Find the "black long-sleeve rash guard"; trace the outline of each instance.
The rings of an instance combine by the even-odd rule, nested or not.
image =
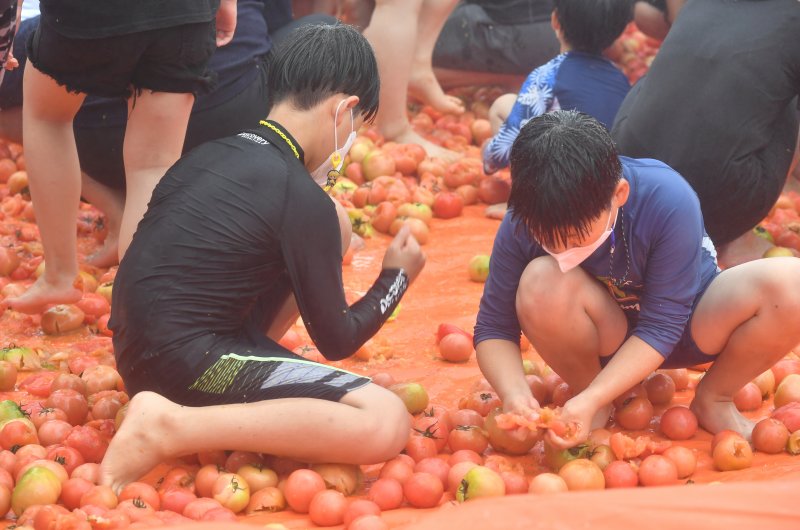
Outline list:
[[[343,291],[341,236],[334,204],[303,167],[303,153],[296,141],[283,129],[286,139],[265,127],[199,146],[174,165],[160,181],[115,279],[111,325],[118,360],[127,366],[164,353],[198,355],[217,346],[231,348],[231,337],[242,340],[242,346],[272,344],[270,355],[293,355],[270,341],[255,339],[253,334],[261,334],[291,293],[295,296],[305,327],[322,354],[331,361],[348,357],[377,332],[396,307],[409,283],[403,270],[384,269],[366,295],[349,308]]]

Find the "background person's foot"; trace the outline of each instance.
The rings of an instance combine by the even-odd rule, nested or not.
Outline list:
[[[709,396],[705,396],[699,389],[694,399],[691,403],[690,408],[697,418],[700,426],[712,434],[725,430],[735,431],[742,435],[746,440],[750,441],[755,423],[742,416],[731,399],[719,400]]]
[[[49,283],[43,274],[30,288],[18,297],[6,299],[9,308],[19,312],[30,314],[38,313],[44,310],[46,306],[53,304],[70,304],[78,302],[83,296],[82,291],[74,287],[73,282],[54,284]]]
[[[445,163],[451,163],[463,157],[462,154],[446,149],[431,142],[426,139],[409,127],[405,132],[395,136],[394,138],[387,137],[387,139],[391,139],[398,143],[413,143],[421,145],[425,150],[429,157],[442,159]]]
[[[440,112],[450,114],[461,114],[465,112],[465,108],[463,102],[458,98],[445,93],[431,70],[427,68],[414,68],[409,82],[408,89],[409,95],[432,107]]]

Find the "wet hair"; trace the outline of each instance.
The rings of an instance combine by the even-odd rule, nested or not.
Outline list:
[[[611,45],[622,33],[627,25],[633,18],[634,1],[630,0],[554,0],[554,7],[557,18],[561,26],[565,41],[576,51],[599,54]]]
[[[579,236],[583,238],[588,236],[593,222],[609,207],[617,185],[622,175],[622,169],[614,143],[608,131],[600,122],[586,114],[575,111],[560,110],[535,117],[522,128],[512,147],[510,158],[512,188],[508,203],[514,219],[519,221],[539,243],[550,248],[566,246],[571,237]]]
[[[339,23],[330,25],[321,24],[304,26],[294,30],[286,40],[274,50],[269,62],[268,86],[270,97],[270,106],[287,101],[300,111],[309,110],[336,93],[359,96],[360,101],[354,110],[370,122],[378,112],[380,85],[377,65],[374,53],[368,41],[352,26]]]

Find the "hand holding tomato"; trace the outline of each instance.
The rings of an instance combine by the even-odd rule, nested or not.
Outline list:
[[[404,224],[389,246],[384,256],[382,267],[385,269],[403,269],[408,277],[410,282],[413,282],[425,265],[426,257],[422,251],[418,242],[413,236],[409,227]]]
[[[564,406],[561,411],[559,424],[564,426],[566,429],[549,429],[547,436],[550,443],[554,446],[560,449],[569,449],[586,441],[590,435],[593,418],[599,409],[593,404],[584,402],[579,395],[569,400]]]

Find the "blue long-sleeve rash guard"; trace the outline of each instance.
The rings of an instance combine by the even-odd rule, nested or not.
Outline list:
[[[679,174],[664,164],[655,160],[620,157],[624,177],[630,184],[630,196],[621,209],[614,230],[613,244],[615,248],[612,259],[610,238],[579,266],[604,284],[633,324],[632,334],[649,344],[667,359],[684,332],[695,300],[719,273],[714,247],[705,232],[699,202],[694,191]],[[518,343],[521,331],[516,311],[516,296],[521,276],[530,261],[547,254],[509,210],[497,232],[491,257],[490,273],[484,289],[474,334],[475,345],[489,339],[502,339]]]

